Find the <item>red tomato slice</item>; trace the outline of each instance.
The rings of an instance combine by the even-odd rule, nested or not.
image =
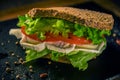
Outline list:
[[[57,35],[57,36],[50,33],[46,33],[46,39],[43,41],[42,42],[46,41],[47,42],[51,42],[62,41],[72,44],[90,44],[91,42],[91,40],[87,40],[86,38],[82,37],[78,37],[72,34],[69,34],[69,38],[66,38],[60,35]],[[21,30],[21,32],[27,36],[28,37],[38,41],[41,41],[37,36],[36,34],[28,35],[25,33],[25,27],[22,27]]]
[[[32,34],[30,35],[26,34],[25,29],[25,27],[21,27],[21,32],[28,37],[35,40],[40,41],[41,41],[37,36],[36,34]]]

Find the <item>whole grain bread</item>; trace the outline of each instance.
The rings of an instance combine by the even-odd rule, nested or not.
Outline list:
[[[34,17],[40,17],[38,16],[43,17],[50,17],[64,19],[72,22],[77,23],[81,25],[87,26],[99,29],[111,30],[114,24],[114,20],[112,16],[112,15],[100,12],[88,10],[86,9],[81,9],[69,7],[53,7],[49,8],[35,8],[31,9],[28,13],[29,16]]]

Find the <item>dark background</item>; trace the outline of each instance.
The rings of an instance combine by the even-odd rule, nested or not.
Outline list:
[[[119,9],[120,5],[120,0],[18,0],[20,1],[16,0],[0,0],[0,17],[1,15],[0,21],[4,21],[10,19],[17,18],[18,15],[22,15],[28,12],[28,10],[29,10],[34,7],[46,7],[61,6],[67,6],[71,5],[80,4],[87,2],[93,2],[102,7],[105,9],[110,10],[108,11],[113,11],[116,15],[120,17],[120,7]]]
[[[17,45],[16,46],[15,42],[18,41],[14,36],[10,36],[9,33],[8,33],[11,28],[17,28],[16,23],[17,25],[18,20],[17,18],[15,19],[8,20],[1,22],[0,23],[0,80],[2,80],[2,78],[5,78],[5,80],[16,80],[16,75],[20,74],[22,77],[21,76],[21,80],[120,80],[120,45],[115,42],[117,41],[115,40],[120,39],[120,18],[111,11],[104,8],[99,5],[101,4],[97,4],[94,2],[88,2],[84,3],[78,3],[70,5],[69,6],[80,8],[85,8],[98,11],[107,13],[112,14],[115,20],[114,29],[113,27],[111,36],[107,37],[106,37],[108,44],[107,42],[107,47],[105,51],[95,60],[90,61],[88,69],[85,71],[79,71],[79,70],[72,67],[71,65],[67,64],[58,63],[52,62],[52,64],[50,65],[48,65],[48,61],[50,60],[39,59],[29,63],[25,65],[20,65],[16,66],[14,65],[14,61],[18,61],[18,57],[17,59],[16,55],[18,55],[24,59],[25,57],[24,51],[19,44]],[[1,0],[0,3],[0,9],[2,10],[6,10],[10,9],[14,7],[18,7],[22,5],[22,6],[34,3],[38,1],[39,0],[29,0],[29,2],[22,0],[21,2],[13,0],[10,1],[6,0]],[[5,64],[6,60],[10,62],[10,66],[13,70],[13,73],[11,74],[5,72],[6,67],[8,67]],[[30,74],[29,71],[29,65],[32,65],[35,72],[36,73]],[[49,75],[44,79],[40,78],[39,75],[43,73],[47,73]],[[117,0],[110,0],[118,6],[120,2]],[[15,54],[15,56],[10,56],[13,51]],[[31,77],[32,78],[28,77],[22,75],[24,75],[30,75]],[[41,0],[41,2],[48,1],[46,0]],[[115,32],[116,36],[112,36]],[[8,44],[8,39],[11,42],[9,43]],[[4,45],[1,44],[4,43]],[[52,7],[52,4],[51,5]]]
[[[47,1],[50,1],[50,0],[19,0],[18,2],[17,0],[0,0],[0,10],[3,10],[3,9],[13,8],[13,7],[23,6],[23,5],[31,4],[36,2],[47,2]],[[120,6],[120,0],[107,0],[112,2],[118,6]],[[94,1],[94,0],[84,0],[84,1]],[[59,1],[59,0],[55,0],[55,1]],[[49,5],[52,5],[52,4],[49,4]],[[61,1],[63,1],[61,0]],[[52,1],[52,0],[51,0]]]

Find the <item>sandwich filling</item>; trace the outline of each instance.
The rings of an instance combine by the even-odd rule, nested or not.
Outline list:
[[[21,27],[21,30],[11,30],[10,33],[16,35],[16,37],[21,38],[22,38],[20,42],[21,45],[26,48],[26,53],[27,53],[26,57],[26,61],[28,61],[35,60],[35,59],[43,57],[49,54],[50,55],[52,60],[57,61],[64,56],[73,66],[78,68],[84,70],[88,67],[88,63],[87,62],[92,59],[99,55],[105,48],[106,46],[106,41],[105,37],[106,35],[110,35],[110,31],[108,30],[101,30],[94,28],[77,24],[77,23],[70,22],[62,19],[50,18],[40,17],[36,18],[32,18],[27,15],[23,16],[19,16],[19,19],[18,26]]]

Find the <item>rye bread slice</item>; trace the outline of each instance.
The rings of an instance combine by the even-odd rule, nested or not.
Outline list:
[[[35,8],[31,9],[28,13],[29,16],[34,17],[51,17],[56,18],[63,19],[67,20],[71,22],[78,23],[78,24],[91,27],[103,30],[103,29],[107,30],[111,30],[114,24],[114,20],[112,16],[112,15],[100,12],[88,10],[86,9],[80,9],[69,7],[52,7],[50,8]]]

